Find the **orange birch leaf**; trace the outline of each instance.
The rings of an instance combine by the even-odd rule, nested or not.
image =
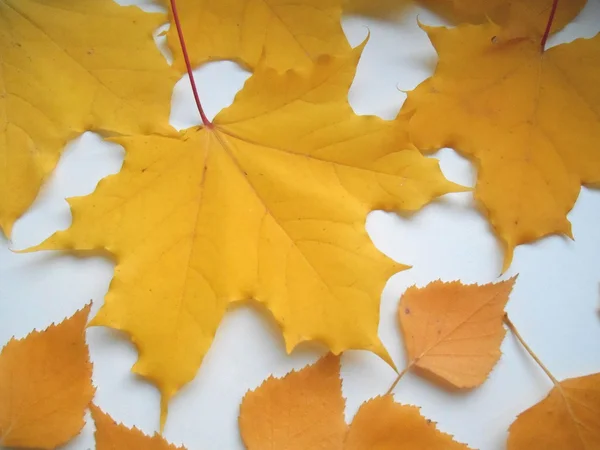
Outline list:
[[[509,428],[508,450],[592,450],[600,448],[600,373],[576,378],[566,379],[553,388],[545,399],[520,414]]]
[[[176,72],[169,67],[154,43],[151,33],[166,19],[163,14],[146,13],[135,7],[122,7],[111,0],[0,0],[0,169],[0,231],[9,237],[14,223],[31,205],[44,181],[54,169],[67,142],[87,130],[116,134],[172,133],[168,123],[172,89],[178,78]]]
[[[403,295],[398,307],[399,320],[404,338],[408,362],[407,369],[416,369],[422,374],[442,383],[455,388],[471,388],[481,385],[501,356],[500,345],[506,332],[503,326],[504,309],[515,281],[516,277],[495,284],[475,285],[464,285],[458,281],[447,283],[436,281],[423,288],[411,287]]]
[[[545,399],[520,414],[509,428],[508,450],[592,450],[600,448],[600,373],[580,377],[563,380],[553,388]]]
[[[0,446],[53,449],[65,443],[77,435],[84,426],[84,414],[96,391],[92,385],[92,367],[85,339],[85,329],[91,305],[88,305],[71,317],[56,325],[52,325],[42,332],[34,331],[22,340],[11,339],[0,354]]]
[[[508,450],[589,450],[600,448],[600,373],[568,379],[558,382],[542,364],[543,369],[553,382],[554,386],[547,396],[541,401],[520,414],[509,428]],[[522,340],[517,331],[513,330],[532,357],[536,358],[532,351]],[[542,363],[536,359],[538,365]]]
[[[526,351],[551,380],[554,386],[545,399],[520,414],[510,427],[507,448],[511,450],[590,450],[600,448],[600,373],[558,381],[525,341],[507,314],[503,320]]]
[[[420,413],[418,407],[395,403],[391,395],[386,395],[369,400],[362,405],[354,418],[345,441],[344,450],[396,450],[400,449],[447,450],[469,450],[467,446],[453,440],[452,436],[437,430],[435,423],[423,417]]]
[[[544,33],[552,8],[553,0],[418,0],[423,4],[455,23],[461,23],[484,24],[490,21],[504,27],[521,30],[528,34],[539,36]],[[576,17],[586,4],[588,0],[561,0],[558,4],[551,31],[556,32],[563,28]]]
[[[344,421],[345,402],[342,396],[339,357],[329,354],[316,363],[297,372],[293,372],[280,379],[269,377],[261,386],[245,395],[240,408],[239,424],[243,441],[248,450],[304,450],[308,449],[337,450],[394,450],[399,448],[437,450],[469,450],[466,446],[453,441],[451,436],[438,431],[434,423],[421,416],[418,408],[394,403],[390,395],[369,400],[361,406],[350,427]]]
[[[128,428],[121,424],[117,424],[109,415],[100,410],[97,406],[92,404],[90,407],[92,417],[95,423],[96,430],[95,434],[96,450],[185,450],[184,446],[178,447],[168,443],[158,434],[151,437],[144,434],[136,428]]]
[[[151,135],[114,138],[127,149],[121,173],[103,179],[90,196],[69,199],[74,221],[69,229],[57,232],[34,249],[109,250],[118,264],[105,302],[92,323],[125,331],[139,349],[139,359],[133,370],[158,385],[162,395],[162,419],[164,423],[169,399],[195,375],[224,314],[232,303],[253,299],[266,306],[280,324],[288,352],[302,341],[317,340],[337,354],[349,348],[370,350],[391,362],[378,336],[380,294],[389,277],[404,268],[376,250],[364,228],[367,214],[374,209],[415,210],[442,194],[465,189],[444,179],[437,161],[424,157],[406,141],[405,131],[394,122],[354,114],[346,98],[363,47],[343,57],[323,57],[310,69],[281,73],[261,65],[249,79],[231,106],[219,113],[211,126],[189,128],[176,137]]]
[[[255,390],[249,392],[244,396],[240,409],[239,422],[240,432],[245,445],[248,450],[280,449],[291,450],[321,449],[326,450],[342,450],[347,428],[344,418],[345,401],[342,396],[342,384],[339,376],[340,366],[339,357],[329,354],[313,365],[296,372],[292,372],[280,379],[271,377]]]
[[[600,35],[557,46],[541,53],[539,39],[519,38],[503,35],[503,30],[493,24],[482,26],[461,26],[453,29],[424,27],[439,55],[439,62],[434,75],[410,93],[399,117],[409,123],[411,140],[424,151],[452,147],[472,160],[479,170],[475,196],[505,248],[504,270],[511,264],[515,246],[552,234],[561,233],[571,237],[571,226],[566,217],[578,196],[581,184],[593,187],[600,187],[600,83]]]
[[[262,57],[264,64],[279,71],[311,65],[321,54],[343,55],[352,51],[341,26],[342,0],[228,0],[176,0],[183,31],[188,41],[193,43],[188,50],[191,63],[194,67],[213,60],[233,60],[245,67],[254,69]],[[182,72],[186,72],[175,25],[171,16],[171,26],[167,34],[168,44],[174,56],[174,65]],[[169,0],[162,0],[168,6]]]

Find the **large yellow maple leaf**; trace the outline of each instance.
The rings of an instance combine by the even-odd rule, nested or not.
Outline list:
[[[211,126],[188,128],[179,137],[137,136],[114,139],[127,149],[122,171],[101,181],[91,196],[69,199],[74,220],[69,230],[57,232],[35,249],[108,250],[118,264],[106,300],[92,324],[109,326],[128,332],[141,354],[133,370],[153,381],[162,391],[164,420],[167,402],[183,384],[192,379],[212,341],[223,314],[231,303],[253,299],[265,305],[281,326],[288,351],[304,340],[319,340],[337,354],[349,348],[366,349],[388,358],[377,334],[380,292],[390,275],[404,268],[375,250],[364,228],[366,216],[371,209],[416,210],[438,195],[463,189],[443,178],[436,160],[427,159],[407,143],[405,132],[394,123],[371,116],[355,116],[346,99],[361,52],[361,47],[344,57],[323,57],[310,69],[279,74],[276,70],[259,66],[230,107],[220,112]]]
[[[344,420],[345,403],[342,393],[339,356],[327,355],[314,364],[296,372],[292,372],[280,379],[271,377],[255,390],[246,393],[240,408],[239,425],[242,438],[247,450],[302,450],[309,449],[344,450],[394,450],[398,449],[457,450],[469,450],[467,446],[457,442],[449,435],[438,430],[433,422],[424,418],[416,406],[396,404],[391,395],[377,397],[362,404],[349,427]]]
[[[566,218],[578,195],[581,183],[595,188],[600,185],[600,36],[557,46],[541,53],[539,39],[515,37],[493,24],[478,26],[465,25],[453,29],[424,27],[439,55],[439,62],[434,75],[410,93],[399,118],[408,122],[411,139],[418,147],[427,151],[451,146],[472,160],[479,171],[475,195],[505,247],[504,270],[509,266],[516,246],[555,233],[571,234],[570,222]]]
[[[177,4],[182,28],[188,41],[193,44],[188,50],[191,63],[195,66],[209,61],[226,59],[233,60],[245,67],[253,69],[262,57],[265,65],[280,70],[309,65],[321,54],[343,55],[351,50],[341,26],[342,0],[178,0]],[[171,17],[171,26],[167,34],[169,46],[174,56],[174,65],[183,72],[186,72],[175,25]],[[169,5],[169,0],[163,0],[164,4]]]
[[[122,7],[110,0],[0,0],[0,229],[9,237],[14,222],[24,213],[34,200],[42,183],[54,168],[66,143],[85,130],[119,134],[168,133],[170,129],[168,123],[172,88],[177,80],[176,72],[168,66],[153,42],[152,31],[164,21],[164,15],[146,13],[135,7]]]

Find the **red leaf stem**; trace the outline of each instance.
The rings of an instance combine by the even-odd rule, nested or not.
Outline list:
[[[203,109],[196,86],[189,57],[187,50],[183,33],[176,5],[176,0],[170,0],[170,4],[174,22],[176,27],[182,52],[185,62],[186,68],[196,104],[198,110],[203,123],[208,128],[212,128],[213,126],[212,122],[207,118]]]
[[[551,29],[555,16],[559,0],[553,0],[553,2],[546,28],[541,41],[541,52],[543,53],[545,50],[546,43],[548,38],[550,34]]]

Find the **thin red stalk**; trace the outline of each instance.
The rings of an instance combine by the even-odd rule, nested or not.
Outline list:
[[[553,2],[546,28],[541,41],[541,52],[543,53],[545,50],[546,43],[548,38],[550,34],[551,29],[555,16],[559,0],[553,0]]]
[[[213,124],[206,116],[202,106],[200,100],[193,74],[191,64],[189,58],[181,25],[176,5],[176,0],[170,0],[170,2],[173,18],[177,31],[181,48],[190,82],[197,108],[205,127],[212,128]]]

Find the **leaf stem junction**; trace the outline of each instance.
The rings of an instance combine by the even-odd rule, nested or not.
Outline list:
[[[549,17],[541,42],[541,50],[542,54],[545,51],[546,43],[550,34],[551,28],[554,21],[555,16],[559,0],[553,0],[553,2],[550,13]]]
[[[213,124],[207,117],[203,109],[196,86],[192,69],[180,21],[176,4],[176,0],[170,0],[170,4],[173,18],[177,31],[181,48],[193,94],[197,108],[204,126],[208,128],[213,128]]]

